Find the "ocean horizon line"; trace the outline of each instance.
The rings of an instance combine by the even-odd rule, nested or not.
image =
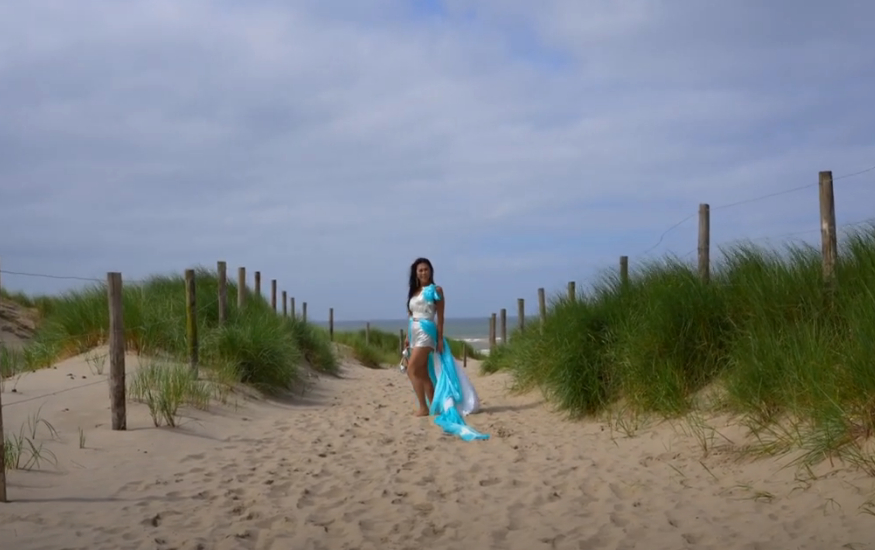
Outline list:
[[[334,319],[335,325],[342,324],[349,324],[360,323],[363,327],[367,323],[375,324],[384,323],[396,323],[400,321],[406,323],[409,319],[406,317],[398,317],[394,318],[351,319]],[[487,315],[472,317],[447,317],[445,322],[460,321],[480,321],[488,324],[491,314]],[[329,321],[326,317],[325,319],[308,319],[310,323],[328,325]],[[515,321],[519,318],[515,315],[507,314],[508,326],[512,318]],[[537,320],[539,315],[526,315],[525,320]]]
[[[488,352],[489,346],[489,322],[491,315],[481,317],[448,317],[445,321],[445,333],[447,337],[467,342],[480,352]],[[343,321],[335,319],[334,324],[334,332],[350,332],[364,330],[369,322],[372,329],[396,333],[400,330],[406,330],[409,318],[403,317],[394,319],[364,320],[347,320]],[[508,332],[512,331],[517,327],[518,317],[507,315],[507,326]],[[329,324],[328,320],[310,320],[315,325],[327,328]],[[537,320],[537,316],[532,317],[526,316],[527,321],[531,319]],[[501,327],[496,327],[499,332]],[[497,338],[500,340],[500,333]]]

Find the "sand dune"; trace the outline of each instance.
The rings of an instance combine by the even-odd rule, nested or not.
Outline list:
[[[506,397],[506,376],[471,377],[480,390],[484,411],[468,420],[494,437],[488,441],[466,443],[443,435],[430,420],[412,418],[413,396],[406,379],[394,370],[376,371],[347,364],[341,378],[322,377],[305,397],[290,403],[252,400],[206,412],[188,412],[181,428],[154,428],[144,405],[128,404],[128,432],[111,432],[106,377],[93,374],[81,357],[6,383],[3,398],[6,435],[16,433],[37,411],[59,431],[54,441],[44,426],[38,426],[40,439],[58,458],[57,468],[9,472],[9,504],[0,504],[0,546],[3,550],[106,549],[214,550],[235,549],[622,549],[803,549],[875,548],[875,518],[860,511],[875,489],[872,479],[860,473],[822,465],[814,482],[773,460],[740,463],[717,451],[705,458],[697,440],[665,424],[641,430],[635,437],[624,437],[598,422],[567,423],[544,407],[538,395]],[[729,426],[719,428],[730,440],[741,432]],[[80,428],[86,439],[80,449]]]
[[[3,346],[14,349],[20,349],[32,336],[35,330],[37,314],[34,310],[28,309],[6,299],[0,297],[0,346]]]

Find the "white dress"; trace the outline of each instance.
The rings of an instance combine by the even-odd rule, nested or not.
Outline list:
[[[411,314],[409,326],[410,333],[409,338],[411,348],[423,347],[435,349],[436,344],[431,335],[422,328],[421,321],[428,321],[435,322],[436,312],[436,304],[425,299],[423,289],[408,301],[408,309]]]
[[[410,348],[423,347],[436,349],[435,341],[428,331],[424,330],[420,321],[424,321],[434,323],[436,316],[436,304],[426,299],[424,289],[408,301],[408,309],[411,314],[409,325]],[[462,397],[460,402],[455,402],[455,407],[460,414],[464,416],[477,412],[480,408],[479,396],[467,375],[464,367],[458,359],[453,359]],[[440,376],[442,365],[441,358],[432,353],[435,378],[432,382],[436,384]]]

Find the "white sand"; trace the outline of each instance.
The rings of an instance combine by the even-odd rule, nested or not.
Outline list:
[[[5,382],[3,413],[7,435],[15,433],[37,409],[60,432],[60,441],[44,441],[58,458],[58,470],[10,471],[8,493],[13,502],[0,505],[0,550],[107,549],[265,549],[288,550],[327,549],[676,549],[812,549],[875,548],[875,517],[859,512],[874,490],[872,478],[827,464],[817,468],[818,481],[797,480],[799,472],[774,460],[738,463],[716,452],[704,459],[696,440],[663,423],[626,439],[599,422],[570,423],[545,409],[538,395],[510,398],[505,395],[506,375],[481,378],[469,367],[484,404],[484,412],[469,418],[472,425],[493,435],[493,440],[467,443],[443,435],[430,419],[412,418],[413,394],[400,373],[346,366],[342,379],[322,377],[311,394],[294,404],[248,401],[238,409],[219,407],[210,412],[189,412],[183,427],[154,429],[144,405],[128,404],[128,432],[111,432],[108,389],[80,357],[18,380]],[[86,433],[85,449],[79,446],[79,427]],[[732,437],[741,432],[731,427],[721,431]],[[66,389],[52,397],[25,400]]]

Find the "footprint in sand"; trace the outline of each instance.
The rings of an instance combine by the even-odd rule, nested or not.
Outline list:
[[[313,496],[310,490],[305,488],[302,492],[301,495],[296,504],[297,509],[301,509],[313,506],[315,504]]]
[[[485,479],[479,481],[479,485],[482,487],[489,487],[497,484],[501,482],[502,481],[498,478],[493,477]]]

